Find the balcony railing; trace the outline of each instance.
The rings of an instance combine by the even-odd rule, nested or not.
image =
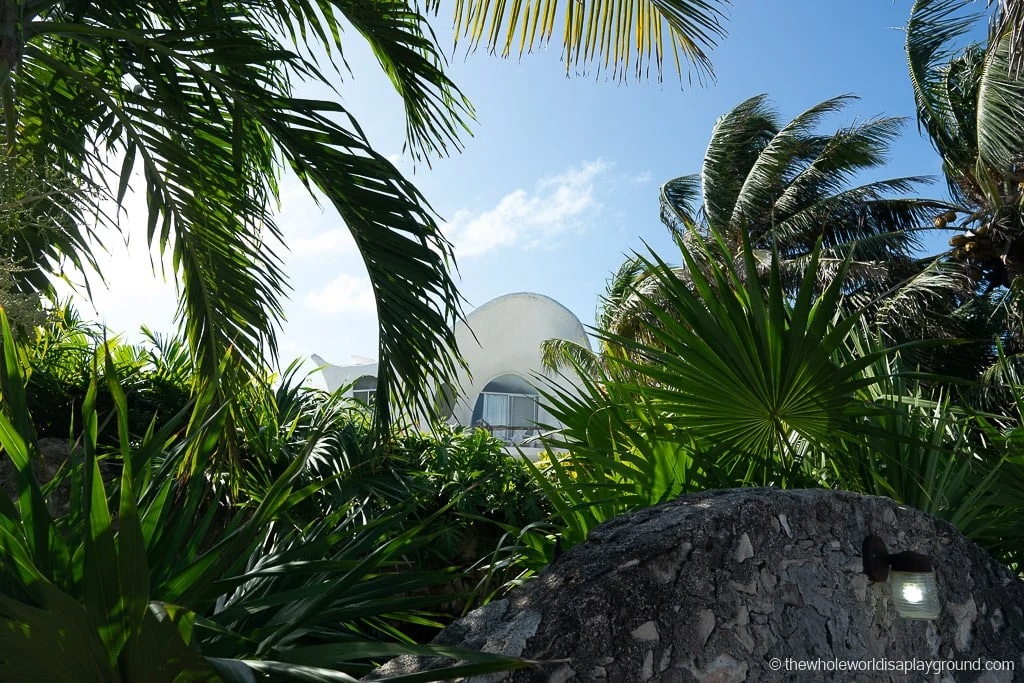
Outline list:
[[[529,426],[490,425],[480,420],[476,426],[484,429],[489,432],[492,436],[501,440],[508,445],[529,448],[535,448],[542,447],[539,438],[540,430],[535,427]]]

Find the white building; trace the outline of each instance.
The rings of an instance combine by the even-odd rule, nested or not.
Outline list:
[[[462,392],[453,400],[446,400],[449,421],[453,424],[481,426],[511,446],[518,445],[529,455],[538,452],[538,423],[557,425],[554,418],[545,410],[536,387],[538,374],[553,378],[555,374],[543,367],[541,360],[541,344],[545,339],[558,338],[573,341],[589,348],[589,340],[581,323],[571,311],[549,297],[532,293],[515,293],[501,296],[475,309],[454,329],[458,346],[467,362],[469,373],[461,370],[458,377]],[[329,392],[349,385],[348,395],[367,402],[376,388],[377,363],[347,366],[331,365],[314,354],[312,360],[319,365]],[[441,387],[438,396],[452,397],[456,393],[448,387]],[[563,383],[567,381],[575,384],[578,380],[558,378]]]

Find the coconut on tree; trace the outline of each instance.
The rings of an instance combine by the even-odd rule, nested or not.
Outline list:
[[[943,170],[955,207],[935,218],[935,228],[957,230],[949,241],[950,249],[944,257],[968,279],[975,295],[963,305],[983,309],[996,324],[977,330],[978,337],[997,332],[1010,355],[1024,352],[1024,301],[1020,296],[1024,283],[1024,73],[1021,69],[1021,19],[1024,6],[1014,0],[1001,0],[993,16],[986,41],[970,42],[971,35],[986,15],[972,3],[961,0],[916,0],[907,27],[906,50],[919,123],[942,158]]]

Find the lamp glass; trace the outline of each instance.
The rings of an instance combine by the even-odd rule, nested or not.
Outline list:
[[[938,597],[938,588],[934,572],[909,572],[892,570],[889,575],[894,605],[898,614],[905,618],[912,619],[933,620],[938,618],[940,611],[940,603]]]

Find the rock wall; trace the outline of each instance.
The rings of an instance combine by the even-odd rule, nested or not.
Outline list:
[[[666,681],[720,683],[739,681],[842,680],[847,681],[1010,681],[1024,678],[1024,584],[948,524],[919,511],[899,506],[889,499],[822,490],[739,489],[691,495],[619,518],[593,530],[587,541],[565,553],[535,581],[453,623],[434,642],[520,656],[542,663],[522,671],[471,678],[478,683],[502,681],[597,682]],[[884,539],[891,554],[910,549],[932,557],[944,608],[937,621],[911,621],[895,615],[888,583],[871,583],[862,571],[861,544],[873,532]],[[407,657],[392,661],[373,675],[421,671],[445,664],[442,660]],[[984,670],[1009,660],[1016,671]]]

